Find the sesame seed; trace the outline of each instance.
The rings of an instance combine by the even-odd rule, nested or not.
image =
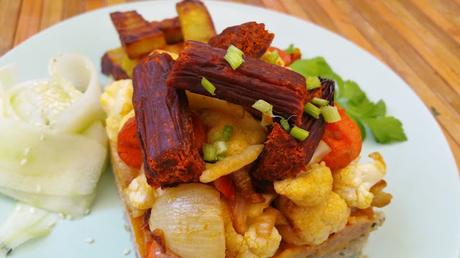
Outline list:
[[[125,256],[129,255],[131,252],[131,250],[127,248],[126,248],[123,253]]]
[[[43,141],[45,139],[45,135],[43,134],[41,134],[39,139],[41,140],[39,141]]]
[[[24,156],[26,156],[30,153],[30,149],[32,148],[29,147],[25,148],[25,149],[23,153]]]
[[[85,242],[89,244],[93,244],[95,241],[95,239],[90,237],[89,237],[85,239]]]
[[[27,159],[23,158],[20,162],[20,165],[23,166],[27,163]]]
[[[35,213],[35,208],[34,207],[30,207],[29,212],[33,214]]]

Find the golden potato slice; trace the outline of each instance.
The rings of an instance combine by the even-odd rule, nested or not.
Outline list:
[[[133,59],[143,57],[155,49],[162,48],[167,44],[163,33],[155,23],[151,23],[145,20],[140,14],[135,11],[127,11],[125,12],[114,12],[110,14],[113,23],[119,35],[121,43],[129,57]]]
[[[207,43],[210,38],[216,35],[215,28],[211,17],[205,5],[201,1],[197,0],[184,0],[176,4],[176,8],[182,30],[184,41],[193,40]]]
[[[110,75],[116,80],[126,79],[131,78],[133,69],[137,63],[137,60],[129,58],[124,49],[120,47],[120,48],[113,49],[106,52],[103,56],[101,60],[101,65],[102,73],[109,76]]]

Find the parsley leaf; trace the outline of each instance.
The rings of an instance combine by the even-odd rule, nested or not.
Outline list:
[[[335,73],[323,57],[316,57],[309,59],[301,59],[296,61],[290,65],[291,69],[301,74],[305,77],[314,76],[319,76],[336,81],[340,93],[344,85],[344,83],[342,79],[339,75]]]
[[[344,81],[339,75],[335,73],[323,57],[313,57],[315,58],[297,60],[290,66],[292,70],[297,72],[306,77],[317,76],[329,79],[334,80],[338,86],[338,91],[335,92],[335,101],[339,103],[346,111],[349,116],[357,123],[361,130],[363,140],[366,136],[366,126],[369,128],[376,141],[382,144],[405,141],[407,140],[402,124],[397,118],[386,115],[386,106],[384,101],[380,100],[376,102],[372,102],[356,82],[349,80]]]
[[[398,142],[407,140],[407,138],[403,131],[402,124],[399,120],[394,117],[390,116],[384,116],[386,117],[381,116],[381,117],[367,119],[366,122],[373,134],[377,142],[381,143]]]

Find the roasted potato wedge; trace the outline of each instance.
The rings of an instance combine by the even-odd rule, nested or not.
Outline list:
[[[123,48],[119,48],[113,49],[106,52],[103,56],[101,60],[101,65],[102,73],[106,75],[110,75],[116,80],[131,78],[133,69],[138,62],[134,59],[130,59]]]
[[[210,38],[216,35],[215,28],[211,17],[205,5],[201,1],[197,0],[184,0],[176,4],[176,9],[179,16],[179,20],[181,25],[184,41],[189,40],[193,40],[207,43]]]
[[[180,22],[178,17],[174,17],[174,18],[165,19],[157,23],[159,28],[164,34],[167,44],[175,44],[181,42],[183,42],[183,36]]]
[[[152,51],[152,50],[164,47],[166,44],[164,33],[153,23],[146,21],[140,14],[135,11],[128,11],[124,12],[115,12],[110,14],[113,23],[119,35],[121,43],[129,57],[133,59],[143,57]]]

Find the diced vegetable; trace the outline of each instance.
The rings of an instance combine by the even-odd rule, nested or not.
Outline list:
[[[202,87],[210,94],[214,96],[216,95],[215,93],[216,87],[208,80],[204,77],[202,77],[201,82]]]
[[[304,141],[309,135],[310,133],[308,131],[303,129],[296,126],[294,126],[291,130],[289,134],[295,138],[300,141]]]
[[[337,122],[341,120],[341,117],[338,111],[336,106],[324,106],[319,109],[321,109],[321,113],[324,119],[327,123],[333,123]]]
[[[132,76],[132,72],[134,68],[137,63],[137,60],[130,59],[123,48],[119,48],[113,49],[106,52],[101,59],[101,67],[102,73],[106,75],[110,75],[116,80],[127,79]]]
[[[327,106],[329,103],[330,102],[326,99],[325,99],[314,97],[311,102],[316,105],[319,106]]]
[[[310,103],[305,104],[304,109],[305,113],[309,114],[311,116],[316,119],[318,119],[321,112],[320,108],[316,107],[316,106],[309,102]]]
[[[233,201],[235,198],[235,187],[229,175],[218,178],[213,183],[215,187],[219,192],[223,194],[223,196],[229,200]]]
[[[135,117],[131,117],[127,122],[125,122],[122,128],[118,134],[117,144],[117,148],[118,154],[123,161],[129,166],[133,168],[140,169],[143,162],[141,145],[139,139],[137,135],[137,129]]]
[[[318,77],[316,76],[309,76],[306,81],[307,85],[307,90],[312,90],[317,88],[321,86],[321,83]]]
[[[273,106],[269,103],[264,100],[260,99],[261,100],[257,100],[251,107],[259,111],[268,116],[273,116]]]
[[[233,132],[233,127],[229,125],[225,125],[223,129],[222,138],[225,141],[229,141],[231,139]]]
[[[227,50],[227,53],[225,54],[224,59],[229,63],[233,70],[236,70],[244,61],[243,56],[242,58],[243,52],[234,46],[232,45],[231,44]]]
[[[361,151],[362,143],[361,133],[359,128],[355,122],[351,118],[347,116],[345,110],[340,108],[339,112],[342,119],[338,122],[326,125],[323,141],[331,148],[331,152],[324,157],[323,159],[332,170],[336,170],[345,167],[359,155]]]
[[[213,162],[217,160],[217,151],[216,147],[212,144],[204,144],[203,149],[203,158],[204,160],[209,162]]]
[[[124,12],[114,12],[110,14],[113,23],[119,35],[120,40],[129,57],[133,59],[143,57],[155,49],[160,49],[166,45],[166,41],[163,33],[158,26],[145,20],[140,14],[135,11],[128,11]]]
[[[207,257],[212,258],[225,258],[225,237],[222,205],[219,194],[214,188],[203,184],[180,184],[179,186],[165,189],[164,193],[155,202],[152,208],[149,222],[150,230],[161,229],[164,233],[165,243],[166,247],[176,254],[182,257],[199,258]]]
[[[283,129],[287,131],[290,131],[290,126],[288,120],[284,119],[286,118],[281,118],[280,121],[280,123]]]
[[[183,38],[181,26],[178,16],[173,18],[165,19],[159,22],[158,27],[159,25],[159,28],[163,33],[167,44],[175,44],[183,41]]]
[[[212,37],[216,35],[214,25],[211,17],[205,5],[201,1],[193,0],[184,0],[176,4],[176,11],[177,11],[182,30],[184,41],[193,40],[203,42],[207,42]]]

